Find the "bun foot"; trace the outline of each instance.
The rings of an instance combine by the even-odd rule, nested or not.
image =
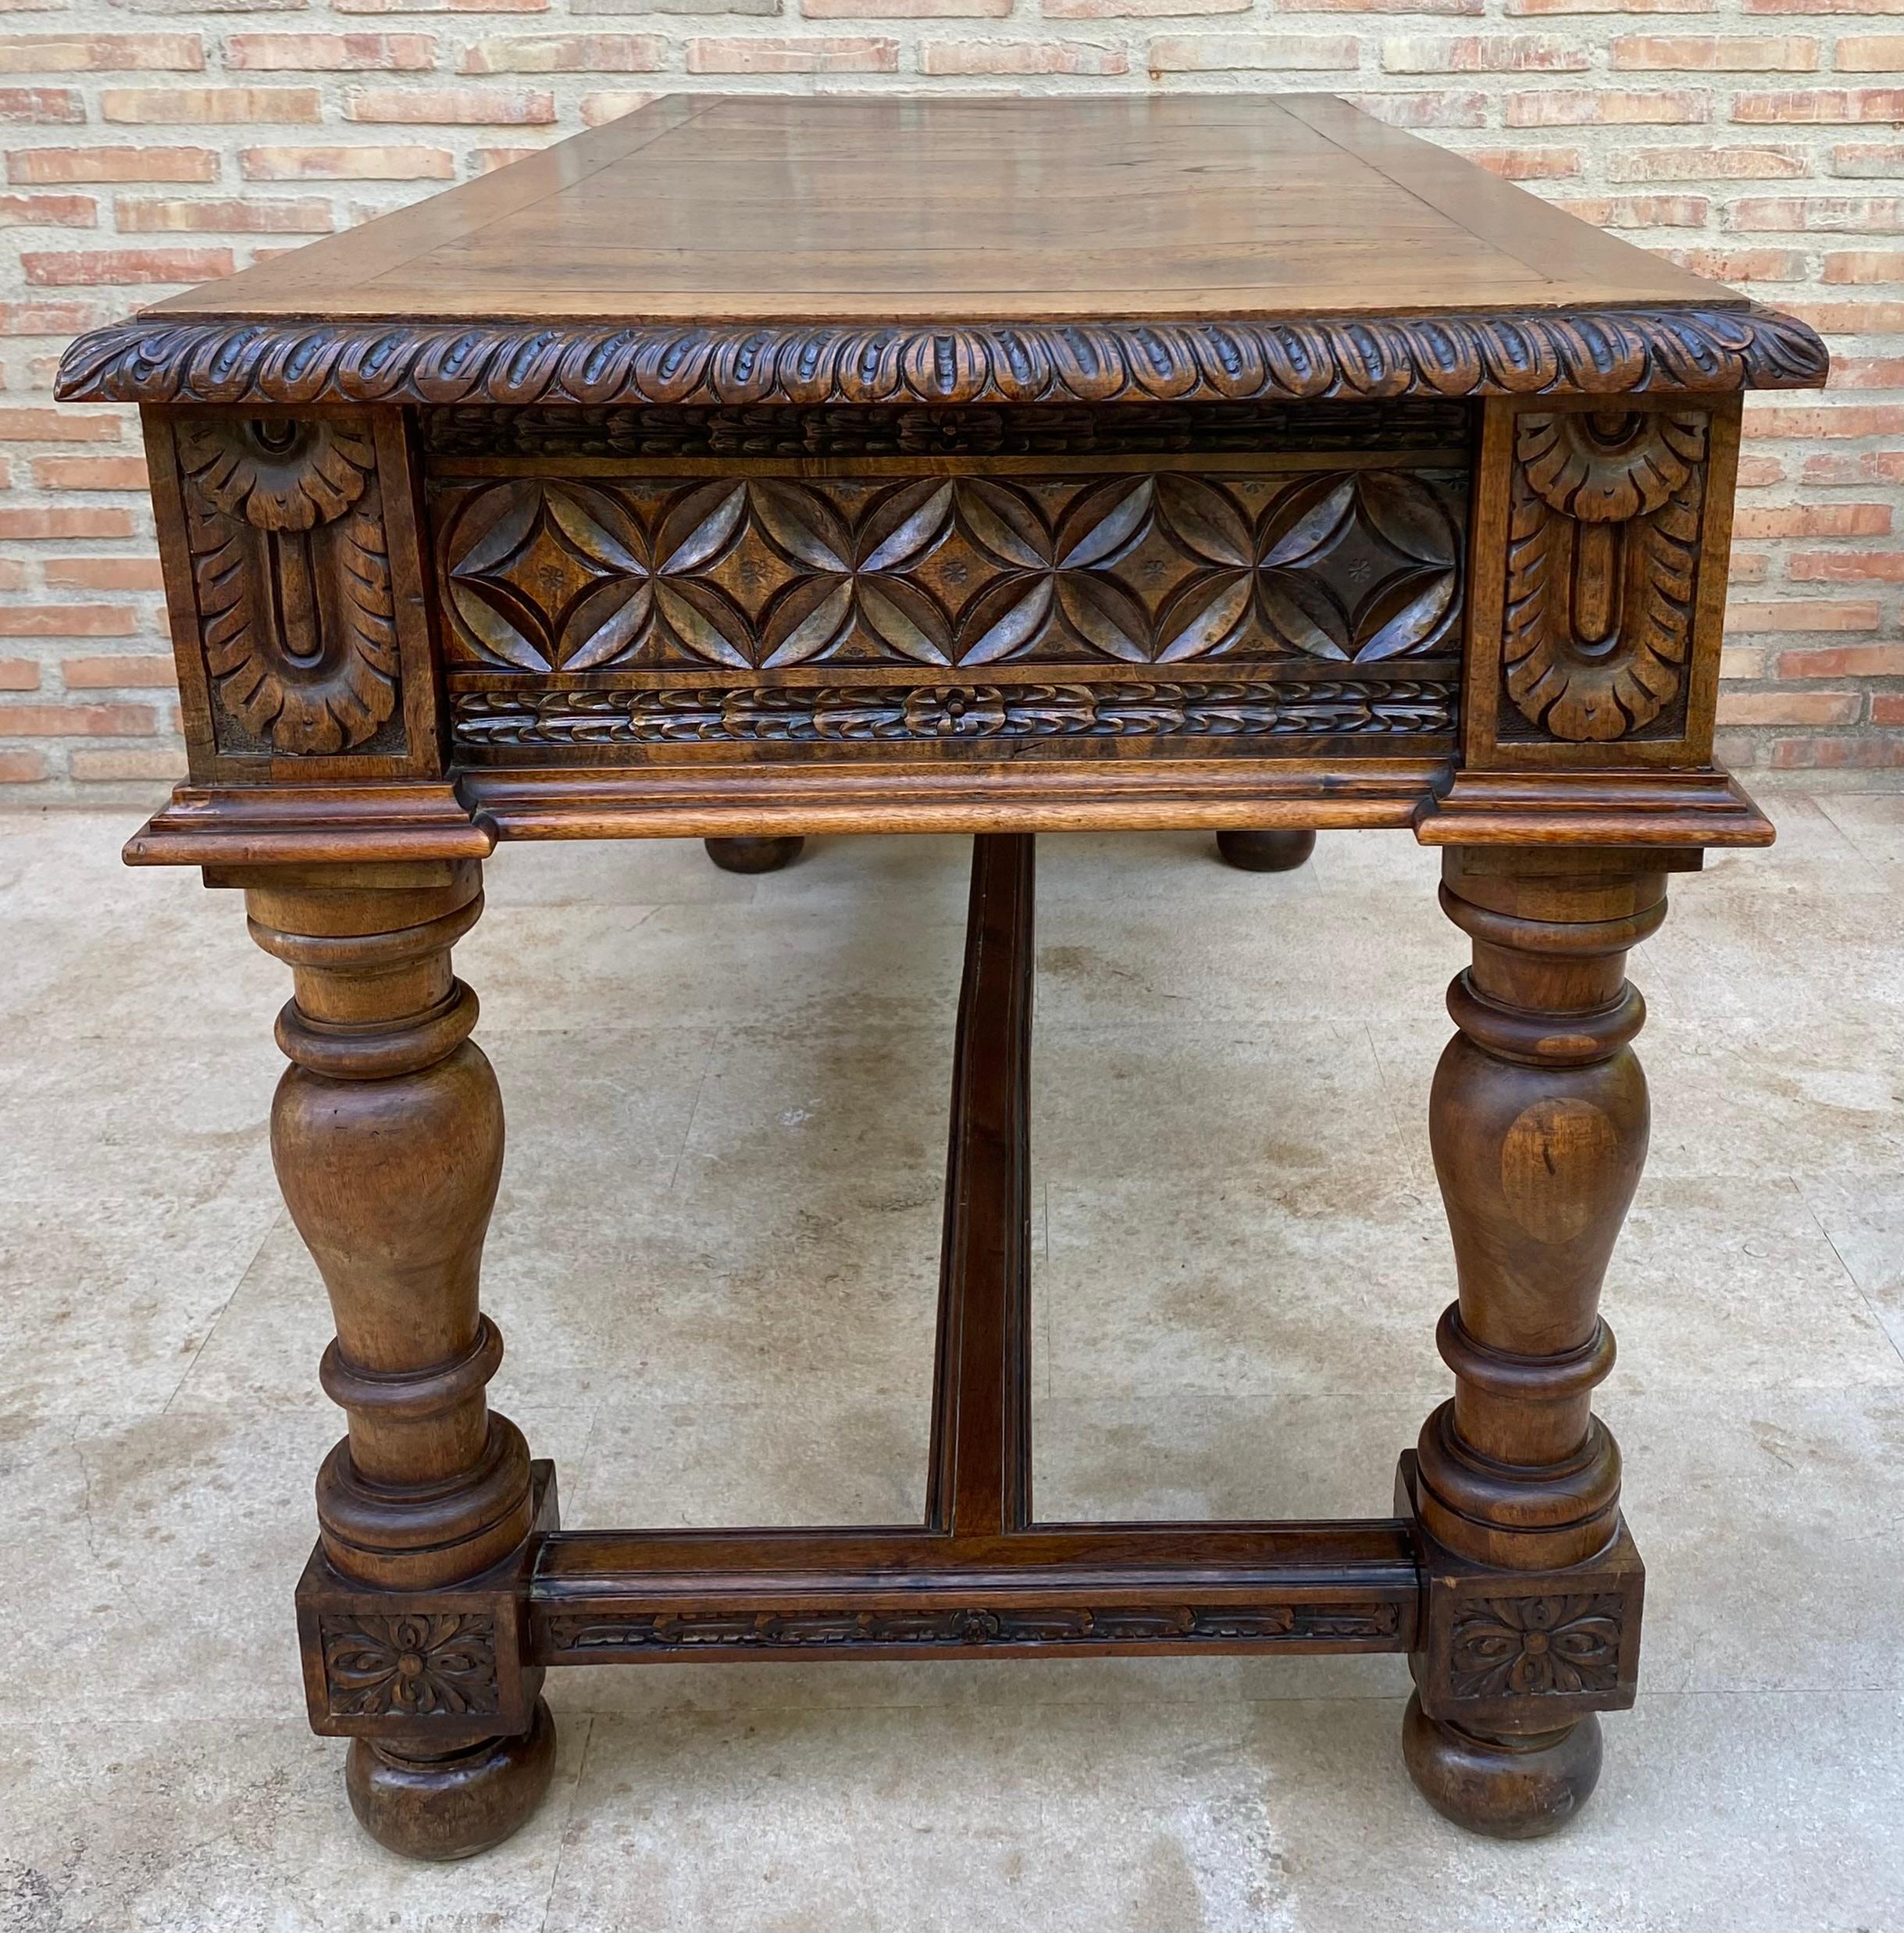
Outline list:
[[[1514,1737],[1481,1737],[1426,1717],[1417,1696],[1411,1696],[1403,1721],[1403,1760],[1417,1789],[1443,1817],[1475,1833],[1503,1838],[1531,1838],[1556,1831],[1583,1806],[1596,1784],[1602,1763],[1601,1731],[1597,1717],[1590,1713],[1560,1730]]]
[[[1313,830],[1234,829],[1219,831],[1217,836],[1219,856],[1226,863],[1236,868],[1256,872],[1273,872],[1296,869],[1307,861],[1314,851],[1317,836]]]
[[[346,1788],[353,1812],[376,1842],[394,1853],[419,1860],[447,1860],[471,1856],[498,1844],[516,1831],[535,1811],[551,1784],[555,1756],[555,1728],[545,1701],[537,1699],[532,1728],[525,1737],[497,1738],[438,1757],[409,1756],[367,1739],[353,1739],[346,1762]]]
[[[738,874],[761,874],[781,869],[797,859],[804,844],[803,836],[707,838],[703,842],[708,857],[720,868]]]

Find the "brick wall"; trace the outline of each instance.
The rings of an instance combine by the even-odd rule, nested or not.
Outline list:
[[[1749,405],[1722,708],[1724,754],[1737,769],[1904,778],[1904,551],[1896,544],[1904,463],[1904,0],[0,0],[0,108],[7,152],[0,212],[0,799],[144,795],[181,769],[159,586],[131,412],[51,406],[51,373],[66,337],[153,298],[383,212],[670,90],[1036,91],[1306,89],[1340,92],[1670,258],[1806,316],[1831,339],[1838,370],[1828,394],[1771,397]]]

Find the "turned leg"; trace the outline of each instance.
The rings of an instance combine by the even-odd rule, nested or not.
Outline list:
[[[703,840],[708,856],[716,866],[736,874],[759,874],[779,870],[793,863],[804,847],[804,838],[797,835],[781,836],[712,837]]]
[[[1317,835],[1311,830],[1229,829],[1218,833],[1218,850],[1221,860],[1234,868],[1250,872],[1271,872],[1296,869],[1307,861],[1314,852]]]
[[[1619,1514],[1619,1454],[1589,1399],[1613,1364],[1613,1341],[1596,1311],[1602,1279],[1645,1159],[1649,1117],[1645,1082],[1631,1047],[1645,1009],[1624,976],[1625,954],[1663,918],[1666,871],[1685,854],[1457,849],[1447,854],[1441,903],[1473,941],[1473,965],[1451,984],[1448,1005],[1459,1030],[1442,1057],[1431,1094],[1430,1135],[1457,1262],[1459,1300],[1443,1317],[1437,1340],[1457,1379],[1454,1398],[1430,1416],[1401,1485],[1423,1542],[1428,1590],[1403,1750],[1417,1785],[1439,1810],[1466,1827],[1502,1837],[1531,1837],[1560,1826],[1591,1792],[1601,1761],[1598,1711],[1631,1703],[1643,1576]]]
[[[277,1040],[290,1059],[271,1111],[273,1154],[286,1202],[326,1283],[337,1332],[320,1365],[324,1389],[346,1411],[349,1432],[325,1460],[316,1485],[320,1543],[298,1593],[313,1723],[321,1732],[351,1736],[346,1785],[359,1821],[386,1847],[419,1857],[457,1858],[495,1843],[523,1823],[549,1785],[554,1737],[535,1672],[525,1671],[514,1575],[537,1520],[538,1488],[521,1432],[487,1407],[484,1389],[502,1353],[500,1336],[477,1306],[480,1253],[500,1175],[505,1129],[490,1064],[470,1040],[478,1003],[451,972],[451,948],[482,911],[480,865],[462,864],[301,870],[287,883],[265,872],[247,879],[251,931],[261,946],[293,968],[295,993],[277,1022]]]

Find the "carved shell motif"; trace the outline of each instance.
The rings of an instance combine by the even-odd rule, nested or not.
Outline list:
[[[373,439],[361,419],[218,417],[182,423],[177,444],[186,488],[188,534],[205,661],[219,703],[256,740],[283,754],[336,754],[366,743],[394,712],[399,676],[395,613]]]
[[[1710,419],[1705,412],[1655,412],[1609,411],[1524,413],[1517,422],[1509,539],[1504,656],[1508,693],[1526,719],[1562,740],[1611,741],[1651,723],[1679,695],[1690,654]]]

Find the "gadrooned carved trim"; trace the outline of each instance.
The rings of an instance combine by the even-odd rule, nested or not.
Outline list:
[[[768,1649],[859,1649],[926,1646],[964,1647],[1129,1644],[1186,1646],[1329,1640],[1390,1641],[1400,1634],[1399,1611],[1393,1603],[1270,1604],[1233,1607],[981,1608],[861,1610],[672,1611],[601,1617],[584,1614],[551,1614],[546,1626],[551,1649],[572,1660],[617,1653]]]
[[[1274,396],[1299,398],[1732,391],[1743,387],[1817,387],[1828,363],[1816,333],[1795,319],[1752,307],[1731,309],[1672,308],[1246,322],[850,326],[827,324],[562,326],[437,322],[331,323],[148,318],[87,333],[62,358],[57,393],[67,401],[465,404],[1012,403],[1228,401]]]
[[[181,419],[177,432],[178,461],[201,646],[216,708],[246,735],[249,743],[225,744],[234,734],[220,722],[220,750],[266,748],[287,754],[337,754],[367,744],[395,713],[400,676],[396,612],[374,440],[363,419],[219,416]]]
[[[355,1614],[323,1617],[319,1631],[330,1709],[337,1717],[379,1717],[394,1714],[423,1717],[484,1715],[500,1710],[500,1690],[494,1619],[481,1614]]]
[[[1068,737],[1365,736],[1388,736],[1449,733],[1453,726],[1458,687],[1452,681],[1239,680],[1218,683],[1158,683],[838,687],[681,688],[529,693],[465,692],[454,700],[452,737],[463,746],[533,747],[740,742],[931,742]]]
[[[1617,1685],[1625,1603],[1617,1592],[1592,1595],[1487,1598],[1464,1604],[1453,1627],[1449,1677],[1450,1694],[1464,1699],[1556,1696],[1608,1692]]]
[[[1560,740],[1577,743],[1615,740],[1654,722],[1681,695],[1692,647],[1710,418],[1705,411],[1647,412],[1613,409],[1522,414],[1515,427],[1503,655],[1507,693],[1525,720]]]

